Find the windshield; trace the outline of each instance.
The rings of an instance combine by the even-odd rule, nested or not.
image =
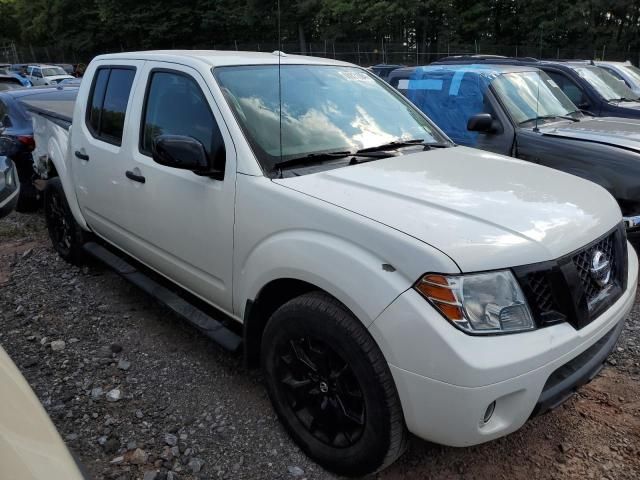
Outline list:
[[[624,99],[637,100],[638,96],[631,91],[628,87],[602,68],[595,66],[573,66],[574,71],[588,82],[606,101]]]
[[[637,86],[640,86],[640,69],[632,65],[624,65],[625,70],[627,71],[627,75],[631,77],[633,79],[633,83]]]
[[[499,76],[492,81],[491,85],[498,97],[504,105],[516,124],[522,124],[540,117],[558,117],[565,116],[575,113],[578,109],[547,74],[541,71],[520,72],[506,73]]]
[[[42,71],[43,76],[46,77],[61,75],[67,75],[66,71],[60,67],[49,67],[47,68],[43,68]]]
[[[420,139],[427,143],[448,143],[448,139],[439,134],[424,116],[400,95],[361,69],[354,67],[303,65],[281,65],[282,129],[280,133],[278,65],[218,67],[214,69],[215,76],[264,169],[271,171],[278,162],[317,153],[347,150],[353,152],[399,140]]]

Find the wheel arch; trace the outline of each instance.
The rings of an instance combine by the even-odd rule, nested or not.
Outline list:
[[[70,153],[68,148],[70,139],[71,132],[39,115],[34,115],[34,134],[47,139],[46,146],[41,148],[36,141],[36,148],[33,153],[34,161],[37,166],[36,168],[40,175],[46,175],[46,178],[59,177],[61,182],[66,199],[75,220],[83,230],[91,231],[82,215],[71,176],[71,172],[67,166],[66,156]]]
[[[245,306],[243,326],[243,337],[245,364],[251,368],[258,368],[260,363],[261,343],[262,337],[268,320],[276,310],[290,300],[305,293],[312,291],[325,291],[313,284],[294,278],[279,278],[271,281],[262,287],[255,299],[248,299]]]

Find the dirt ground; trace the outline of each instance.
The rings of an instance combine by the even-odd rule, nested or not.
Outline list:
[[[62,262],[50,248],[41,216],[13,214],[0,221],[0,342],[26,377],[66,441],[95,479],[143,480],[228,478],[233,479],[324,479],[335,478],[304,456],[283,431],[268,401],[259,372],[244,370],[240,356],[228,354],[109,270],[95,263],[79,269]],[[437,446],[414,438],[407,453],[395,464],[377,476],[381,479],[640,479],[640,313],[636,304],[609,364],[597,378],[563,406],[526,424],[521,430],[505,438],[472,448],[458,449]],[[64,349],[53,351],[51,341],[64,340]]]

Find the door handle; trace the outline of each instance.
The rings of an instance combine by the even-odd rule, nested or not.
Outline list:
[[[145,177],[137,174],[132,171],[126,171],[126,177],[134,181],[139,182],[144,184],[146,181]]]
[[[75,156],[80,159],[82,160],[89,161],[89,156],[79,151],[75,151]]]

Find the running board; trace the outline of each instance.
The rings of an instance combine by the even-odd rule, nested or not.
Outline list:
[[[241,337],[227,328],[222,323],[191,304],[173,292],[138,270],[125,260],[95,242],[86,242],[83,247],[85,251],[115,270],[118,274],[138,287],[192,324],[210,338],[227,350],[235,352],[239,349],[242,342]]]

